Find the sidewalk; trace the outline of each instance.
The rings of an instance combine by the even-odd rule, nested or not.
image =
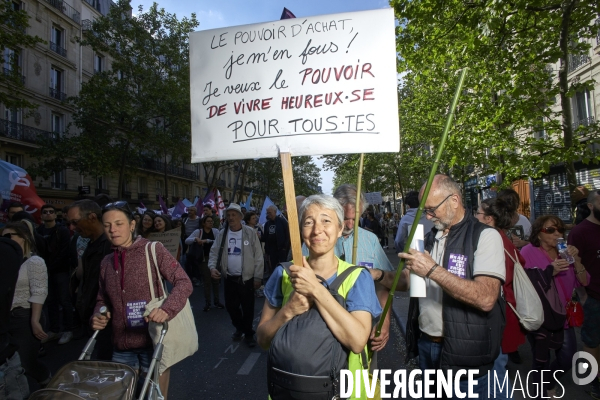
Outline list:
[[[527,342],[520,346],[519,351],[522,360],[522,364],[515,364],[509,361],[507,367],[511,380],[511,387],[514,386],[518,389],[522,387],[526,388],[527,382],[527,374],[530,372],[532,363],[532,354],[530,344]],[[571,370],[561,378],[560,382],[565,389],[565,393],[561,398],[565,400],[590,400],[593,398],[588,394],[590,389],[589,385],[581,386],[574,384]],[[405,292],[396,292],[394,295],[393,308],[392,306],[393,315],[400,329],[401,332],[405,337],[410,295]],[[514,390],[514,399],[532,399],[535,393],[535,388],[531,387],[529,396],[526,389],[524,391],[518,390]],[[388,258],[394,267],[398,267],[399,259],[393,248],[385,250]],[[580,336],[580,328],[574,328],[576,331],[578,351],[583,350],[583,346]],[[557,395],[561,397],[560,387],[557,386]],[[514,381],[518,373],[520,381]],[[405,353],[403,350],[400,355],[404,359]]]

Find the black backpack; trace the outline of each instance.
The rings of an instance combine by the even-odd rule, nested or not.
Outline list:
[[[339,382],[340,370],[348,367],[349,349],[345,348],[334,336],[328,327],[317,309],[313,307],[303,314],[296,316],[281,327],[275,335],[271,343],[268,356],[267,369],[268,392],[272,400],[294,399],[299,400],[329,400],[339,394]],[[357,266],[351,266],[341,273],[327,288],[337,302],[345,308],[345,299],[338,293],[338,289],[348,276],[358,268],[365,268]],[[281,264],[289,275],[290,262]],[[323,283],[326,279],[317,276]]]

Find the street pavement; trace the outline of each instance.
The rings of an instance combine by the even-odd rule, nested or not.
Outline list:
[[[231,335],[234,330],[226,310],[213,308],[208,312],[203,312],[204,303],[203,288],[197,287],[190,298],[199,337],[199,349],[197,353],[172,367],[169,395],[169,399],[267,399],[266,370],[267,352],[258,347],[250,348],[243,342],[232,342]],[[404,342],[404,336],[409,299],[408,293],[394,293],[392,329],[389,342],[384,350],[379,353],[378,362],[379,368],[393,371],[407,369],[407,373],[416,367],[415,360],[405,365],[406,352]],[[64,345],[58,345],[56,341],[46,344],[46,355],[40,359],[49,366],[54,374],[63,365],[72,360],[76,360],[85,343],[85,339],[78,339]],[[519,366],[509,362],[508,367],[512,382],[518,372],[524,383],[531,366],[531,347],[526,343],[519,349],[523,362]],[[574,385],[570,372],[562,378],[561,382],[565,388],[564,399],[587,400],[592,398],[584,392],[590,388]],[[258,322],[264,302],[264,298],[258,298],[255,307],[255,327]],[[398,265],[399,259],[391,248],[385,251],[394,266]],[[532,398],[516,390],[514,399]],[[582,346],[579,337],[579,328],[576,328],[579,350]],[[391,385],[388,392],[392,393],[395,386]]]

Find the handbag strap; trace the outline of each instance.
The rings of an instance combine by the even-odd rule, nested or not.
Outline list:
[[[151,297],[152,300],[155,300],[156,298],[153,285],[153,281],[152,277],[150,261],[148,250],[148,246],[150,245],[150,242],[148,242],[145,247],[145,252],[147,267],[148,281],[150,289]]]
[[[156,253],[156,243],[158,242],[152,242],[151,249],[153,257],[157,276],[161,283],[163,290],[163,294],[165,299],[168,297],[169,293],[165,282],[162,276],[158,267],[158,265]]]

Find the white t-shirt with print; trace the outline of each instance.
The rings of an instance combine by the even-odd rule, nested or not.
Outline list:
[[[228,265],[228,272],[227,270],[228,275],[237,276],[242,275],[242,233],[243,229],[239,229],[241,230],[234,232],[228,229],[227,240],[226,246],[227,244]]]

